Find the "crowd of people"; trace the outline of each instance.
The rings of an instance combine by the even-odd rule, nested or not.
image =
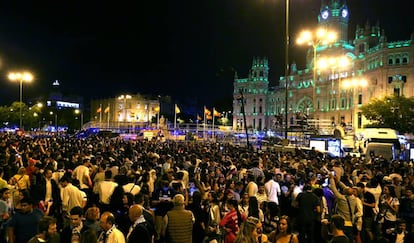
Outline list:
[[[414,177],[412,161],[387,161],[380,154],[367,161],[363,158],[352,157],[334,158],[314,150],[308,151],[297,149],[293,152],[285,152],[238,147],[227,143],[200,141],[168,141],[150,140],[134,141],[93,136],[82,139],[61,135],[44,135],[20,136],[0,132],[0,242],[20,243],[47,242],[155,242],[212,243],[323,242],[414,242]]]

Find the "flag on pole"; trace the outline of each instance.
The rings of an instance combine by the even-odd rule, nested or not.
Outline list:
[[[101,108],[101,104],[97,110],[97,113],[101,113],[102,109]]]
[[[175,105],[175,113],[178,114],[180,113],[180,109],[176,103]]]
[[[202,120],[202,119],[201,115],[200,117],[198,113],[197,116],[197,120]]]
[[[220,111],[219,113],[214,107],[213,109],[213,115],[216,117],[221,117]]]
[[[109,105],[105,108],[104,113],[108,113],[110,110]]]
[[[158,113],[160,111],[160,107],[158,106],[154,108],[154,111]]]
[[[211,111],[209,110],[205,107],[204,110],[204,112],[206,116],[210,116],[211,115]]]

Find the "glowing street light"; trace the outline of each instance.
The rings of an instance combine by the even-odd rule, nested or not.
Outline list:
[[[309,30],[302,31],[298,39],[297,40],[297,44],[301,45],[306,44],[313,47],[313,82],[312,101],[314,112],[316,111],[316,84],[317,84],[316,80],[317,54],[317,50],[318,46],[322,45],[326,45],[335,42],[337,38],[337,36],[335,32],[327,31],[326,29],[320,28],[314,32],[308,31]]]
[[[83,124],[83,111],[82,111],[79,109],[75,109],[75,114],[79,115],[80,113],[80,130],[82,130]]]
[[[22,98],[23,82],[30,82],[33,80],[33,76],[31,73],[27,72],[10,72],[8,76],[9,80],[14,81],[19,81],[19,103],[20,108],[19,119],[19,129],[22,129]]]

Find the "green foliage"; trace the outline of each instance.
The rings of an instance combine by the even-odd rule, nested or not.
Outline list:
[[[414,98],[409,96],[409,98],[402,96],[388,96],[381,99],[376,98],[372,100],[367,104],[361,107],[362,114],[370,121],[372,127],[385,127],[392,128],[402,133],[411,133],[414,122]]]

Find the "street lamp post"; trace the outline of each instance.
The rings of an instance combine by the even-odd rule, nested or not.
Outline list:
[[[286,39],[285,48],[285,138],[286,144],[288,137],[288,85],[289,59],[288,61],[289,55],[289,0],[286,0],[285,5],[285,41]]]
[[[19,129],[22,129],[22,106],[23,83],[24,82],[30,82],[33,80],[33,76],[31,73],[27,72],[22,72],[24,73],[18,72],[11,72],[13,73],[9,73],[8,78],[12,81],[19,81],[19,108],[20,106],[19,113]]]
[[[57,110],[56,112],[50,111],[50,115],[54,116],[52,115],[54,115],[55,125],[55,131],[57,134],[58,130],[58,123]]]
[[[318,28],[314,34],[310,31],[302,31],[297,41],[298,45],[306,44],[313,47],[313,85],[312,96],[313,112],[316,112],[316,88],[317,80],[316,82],[317,74],[317,48],[321,45],[326,45],[335,41],[337,37],[336,38],[336,33],[325,30],[327,29]]]
[[[83,124],[83,111],[79,110],[81,109],[77,109],[75,110],[75,114],[81,115],[80,116],[80,130],[82,130]]]

